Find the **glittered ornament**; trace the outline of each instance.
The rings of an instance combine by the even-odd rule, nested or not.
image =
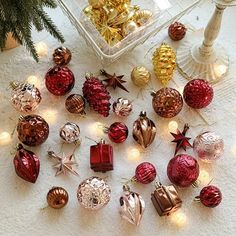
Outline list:
[[[143,87],[147,85],[151,79],[151,74],[146,68],[142,66],[137,66],[139,67],[135,67],[132,71],[131,74],[131,78],[134,84],[139,87]]]
[[[104,6],[106,1],[104,0],[88,0],[89,6],[90,4],[93,8],[97,9],[100,8]]]
[[[196,160],[191,156],[187,154],[181,154],[176,156],[170,160],[167,169],[167,174],[171,182],[178,186],[183,187],[187,187],[195,183],[199,175],[199,166]]]
[[[121,143],[125,141],[127,139],[128,135],[128,129],[126,125],[124,123],[120,122],[114,122],[110,127],[105,129],[105,132],[107,132],[109,139],[113,142],[117,143]]]
[[[158,115],[165,118],[172,118],[176,116],[182,109],[183,105],[183,100],[181,95],[176,89],[170,88],[163,88],[155,92],[154,91],[151,95],[153,96],[153,98],[152,102],[153,108]]]
[[[168,45],[164,43],[158,48],[157,48],[153,55],[153,56],[152,60],[155,74],[158,80],[160,80],[162,84],[166,86],[173,76],[173,73],[176,67],[176,54],[172,48]]]
[[[135,21],[131,21],[133,20],[129,21],[123,24],[122,31],[122,35],[125,37],[136,31],[137,31],[138,27],[138,26]]]
[[[13,162],[15,169],[16,174],[20,177],[26,181],[33,183],[35,183],[39,174],[40,166],[40,161],[38,157],[33,152],[26,149],[20,144],[19,144],[17,148],[17,152],[14,158]]]
[[[25,112],[26,113],[31,112],[37,109],[38,106],[41,101],[42,100],[40,91],[33,85],[25,83],[12,82],[10,85],[12,89],[11,100],[13,107],[17,110],[21,112]]]
[[[124,185],[123,188],[124,193],[123,194],[120,198],[120,213],[122,218],[126,220],[130,223],[137,226],[139,225],[143,215],[145,208],[145,203],[142,197],[137,193],[130,191],[130,189],[128,185]]]
[[[214,93],[212,86],[206,81],[201,79],[196,79],[189,81],[184,88],[183,95],[184,99],[188,106],[189,106],[195,109],[201,109],[206,107],[211,103],[213,99]]]
[[[87,179],[83,181],[82,181],[78,187],[77,193],[77,197],[80,204],[85,208],[91,210],[98,210],[102,208],[106,205],[107,205],[110,200],[111,194],[111,190],[109,186],[102,178],[96,177],[91,177]]]
[[[74,123],[70,122],[67,122],[66,124],[61,127],[60,132],[60,136],[63,140],[64,141],[67,143],[75,143],[79,142],[80,144],[80,129],[78,125]]]
[[[154,165],[148,162],[144,162],[140,164],[139,164],[136,169],[135,171],[135,175],[132,179],[140,183],[144,184],[148,184],[155,180],[157,174],[156,169]]]
[[[49,206],[55,209],[60,209],[64,207],[68,203],[69,197],[68,193],[67,192],[64,188],[60,187],[52,187],[54,188],[50,189],[47,195],[47,201]]]
[[[170,38],[174,41],[178,41],[184,38],[186,34],[187,30],[185,26],[181,23],[179,22],[175,22],[173,23],[169,26],[168,33]]]
[[[134,140],[144,148],[146,148],[150,145],[151,145],[155,138],[156,134],[156,127],[153,121],[148,118],[145,111],[142,111],[140,114],[139,119],[136,120],[133,125],[133,136]]]
[[[48,91],[54,95],[58,96],[62,96],[66,94],[72,90],[74,86],[75,82],[74,74],[73,73],[68,67],[56,66],[48,70],[45,76],[45,84]]]
[[[87,75],[86,76],[86,81],[84,82],[83,89],[83,95],[84,97],[87,101],[92,109],[94,110],[105,117],[109,116],[110,106],[110,98],[111,98],[109,93],[106,89],[102,82],[97,78],[89,74]]]
[[[133,107],[132,102],[130,100],[123,98],[118,98],[113,104],[113,111],[117,116],[124,117],[129,116],[132,111]]]
[[[65,102],[65,106],[67,110],[71,113],[76,114],[81,114],[81,115],[85,114],[85,100],[82,95],[76,94],[70,94],[72,95],[68,96]]]
[[[49,126],[48,124],[41,116],[37,115],[28,115],[26,116],[21,116],[18,123],[17,127],[18,137],[21,142],[26,145],[31,146],[35,146],[39,145],[43,143],[47,140],[49,133]]]
[[[222,199],[222,194],[220,190],[220,189],[215,186],[211,185],[204,187],[201,191],[199,196],[195,197],[196,202],[197,201],[200,201],[204,206],[208,207],[213,208],[217,206],[221,203]]]
[[[144,25],[150,22],[152,18],[153,14],[150,10],[139,10],[135,13],[134,17],[135,21],[139,27]]]
[[[209,163],[211,163],[217,160],[223,156],[224,150],[224,142],[222,138],[214,132],[212,132],[208,131],[201,134],[196,137],[193,144],[193,148],[195,155],[203,161]]]
[[[71,60],[72,56],[71,51],[67,48],[62,46],[57,48],[54,51],[53,56],[53,60],[55,63],[56,64],[60,66],[64,66],[68,64]]]

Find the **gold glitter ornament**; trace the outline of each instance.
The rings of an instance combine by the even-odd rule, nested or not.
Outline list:
[[[164,43],[158,48],[157,48],[153,55],[152,62],[153,62],[154,70],[156,77],[160,80],[162,84],[166,86],[173,76],[173,73],[176,67],[176,54],[172,48],[168,45]]]
[[[96,9],[100,8],[104,6],[106,2],[106,0],[88,0],[89,5]]]
[[[131,0],[109,0],[107,1],[111,6],[115,7],[119,7],[118,6],[127,4],[127,5],[131,4]]]
[[[147,10],[140,10],[136,12],[134,16],[135,21],[139,27],[144,25],[148,23],[148,21],[149,23],[151,19],[153,14],[152,13],[151,11]]]
[[[151,75],[149,71],[144,67],[142,66],[137,66],[139,67],[135,67],[131,73],[131,78],[134,84],[139,87],[143,87],[147,85],[151,79]]]
[[[138,29],[138,25],[133,21],[128,21],[128,22],[123,24],[122,30],[122,34],[123,36],[127,36],[132,33],[136,31]]]

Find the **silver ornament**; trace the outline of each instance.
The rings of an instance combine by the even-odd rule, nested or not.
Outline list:
[[[224,142],[222,138],[214,132],[212,132],[208,131],[201,134],[196,137],[193,143],[193,148],[195,155],[201,159],[203,161],[209,163],[213,162],[221,157],[223,157],[222,156],[224,152]]]
[[[79,202],[84,208],[92,210],[98,210],[105,206],[110,200],[111,190],[109,186],[102,178],[96,177],[90,177],[79,184],[77,192],[77,197]]]
[[[125,117],[129,115],[132,111],[133,107],[131,101],[127,99],[123,98],[118,98],[116,102],[113,103],[113,112],[117,115],[121,117]]]
[[[78,125],[74,123],[70,122],[67,122],[60,130],[60,137],[67,143],[72,143],[79,142],[80,138],[80,129]]]
[[[13,107],[17,110],[21,112],[26,112],[26,113],[34,111],[38,106],[41,101],[42,98],[41,97],[40,91],[33,85],[25,83],[12,82],[10,85],[13,90],[11,96],[11,100]]]
[[[126,185],[124,186],[123,187],[124,192],[123,194],[120,198],[120,213],[122,218],[128,221],[128,222],[137,226],[139,225],[143,215],[145,208],[145,203],[143,199],[138,193],[132,192],[131,192],[129,187]]]

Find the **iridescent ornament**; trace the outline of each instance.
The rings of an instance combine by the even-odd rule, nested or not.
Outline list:
[[[122,31],[122,35],[125,37],[135,32],[139,28],[135,21],[130,20],[130,21],[127,22],[123,24]]]
[[[134,17],[135,21],[139,27],[140,27],[150,22],[152,18],[153,14],[150,10],[149,10],[143,9],[145,10],[139,10],[136,12]]]
[[[102,208],[106,205],[107,205],[110,200],[111,194],[111,190],[109,186],[102,178],[96,177],[90,177],[79,184],[77,192],[77,197],[80,204],[85,208],[91,210],[98,210]]]
[[[63,140],[64,141],[67,143],[75,143],[79,142],[80,144],[80,129],[78,125],[74,123],[70,122],[67,122],[66,124],[61,127],[60,132],[60,136]]]
[[[117,116],[124,117],[129,116],[132,111],[133,107],[132,102],[130,100],[123,98],[118,98],[113,104],[113,111]]]
[[[153,96],[153,98],[152,102],[153,108],[158,115],[165,118],[172,118],[176,116],[182,109],[183,105],[183,100],[181,95],[176,89],[170,88],[163,88],[155,92],[154,91],[151,95]]]
[[[84,115],[85,113],[85,100],[82,95],[76,94],[70,94],[72,95],[68,96],[65,102],[65,106],[67,110],[71,113],[75,114],[79,114]]]
[[[64,66],[68,64],[71,60],[72,56],[71,51],[67,48],[62,46],[57,48],[54,51],[53,56],[53,60],[55,63],[56,64],[60,66]]]
[[[13,90],[11,96],[11,100],[13,107],[17,110],[21,112],[27,112],[25,113],[31,112],[37,109],[38,106],[41,101],[41,94],[39,90],[33,85],[25,83],[12,82],[10,85]]]
[[[209,163],[211,163],[217,160],[223,156],[224,150],[224,142],[222,138],[214,132],[212,132],[208,131],[201,134],[196,137],[193,143],[193,148],[195,155],[203,161]]]
[[[168,31],[169,36],[173,41],[177,41],[181,40],[185,37],[187,30],[187,29],[182,23],[178,22],[175,22],[173,23],[169,26]]]
[[[104,130],[107,132],[109,139],[113,142],[117,143],[121,143],[125,141],[127,139],[128,135],[128,129],[126,125],[124,123],[120,122],[115,122],[107,129]]]
[[[157,174],[156,169],[154,165],[148,162],[144,162],[140,164],[139,164],[136,169],[135,172],[135,177],[134,175],[133,180],[143,184],[148,184],[155,180]]]
[[[93,8],[97,9],[101,8],[105,5],[106,1],[104,0],[88,0],[88,2]]]
[[[131,74],[131,78],[134,84],[139,87],[143,87],[147,85],[150,82],[151,78],[151,74],[146,68],[142,66],[137,66],[139,67],[135,67],[132,71]]]
[[[69,198],[69,196],[67,192],[64,188],[60,187],[52,187],[54,188],[50,189],[47,195],[47,201],[49,206],[55,209],[60,209],[64,207],[68,202]]]

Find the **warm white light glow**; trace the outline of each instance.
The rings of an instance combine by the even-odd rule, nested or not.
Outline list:
[[[233,146],[231,150],[232,154],[236,157],[236,145],[234,146]]]
[[[10,143],[11,139],[11,136],[8,132],[4,131],[5,132],[1,132],[0,135],[0,145],[5,145],[9,143]]]
[[[43,118],[50,124],[52,124],[56,122],[57,118],[57,116],[58,112],[56,110],[48,109],[43,111],[42,112],[41,114]]]
[[[42,57],[47,55],[48,53],[48,49],[47,44],[43,42],[38,42],[40,43],[37,43],[35,47],[38,54],[38,55]]]
[[[187,221],[187,218],[185,213],[180,211],[176,211],[178,212],[175,212],[170,216],[171,220],[176,226],[181,227],[185,226]]]
[[[158,6],[161,10],[165,10],[169,8],[171,5],[169,1],[167,0],[156,0],[156,2]]]
[[[180,87],[176,89],[178,90],[180,94],[183,94],[184,88],[183,86]]]
[[[41,84],[40,80],[36,77],[36,76],[32,75],[28,77],[27,80],[28,83],[35,85],[35,87],[38,87],[39,88]]]
[[[135,148],[130,148],[130,150],[129,148],[127,152],[128,154],[128,159],[132,161],[137,160],[140,158],[140,153],[139,149]]]
[[[102,130],[104,130],[104,126],[103,124],[99,122],[94,122],[96,123],[93,123],[90,125],[89,126],[90,135],[93,136],[91,135],[95,136],[93,135],[100,137],[102,137],[104,135],[104,131]]]
[[[214,69],[217,76],[218,77],[220,77],[224,75],[227,71],[227,67],[224,65],[216,65]]]
[[[176,131],[178,128],[178,123],[175,121],[170,121],[168,125],[168,128],[169,132],[176,132]]]
[[[209,173],[205,170],[201,170],[199,176],[198,180],[199,180],[201,185],[205,186],[209,184],[210,180],[211,180],[210,177]]]

